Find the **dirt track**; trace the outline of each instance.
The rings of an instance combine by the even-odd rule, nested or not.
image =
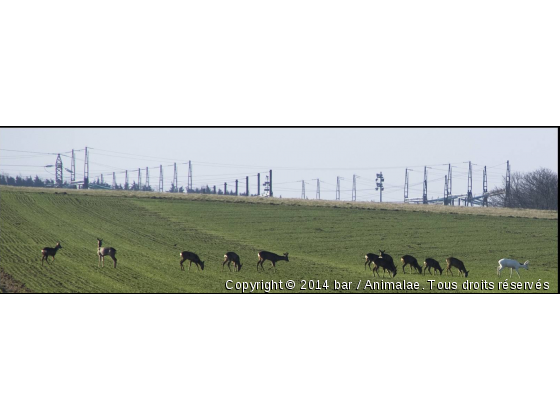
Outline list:
[[[0,267],[0,293],[34,293],[29,289],[22,283],[13,278],[12,276],[4,272],[4,269]]]

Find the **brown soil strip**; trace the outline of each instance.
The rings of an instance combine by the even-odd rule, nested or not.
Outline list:
[[[19,281],[15,279],[10,275],[4,271],[4,269],[0,267],[0,293],[34,293],[29,289],[24,284]]]

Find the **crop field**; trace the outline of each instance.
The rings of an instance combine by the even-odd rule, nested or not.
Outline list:
[[[558,293],[558,221],[556,212],[520,211],[501,209],[446,208],[433,206],[392,205],[249,198],[195,196],[149,193],[124,193],[3,187],[0,193],[0,266],[3,278],[10,278],[27,291],[47,293],[240,293],[236,290],[228,291],[225,286],[227,280],[238,282],[296,281],[297,289],[283,293],[342,293],[334,288],[334,281],[352,283],[352,291],[362,281],[361,293],[379,291],[363,290],[364,281],[373,280],[372,272],[364,270],[365,254],[384,250],[394,257],[399,273],[393,280],[388,274],[384,280],[419,282],[421,292],[430,292],[430,281],[460,284],[457,290],[442,288],[441,292],[464,293],[460,286],[466,279],[445,275],[445,258],[451,256],[461,259],[470,272],[468,280],[480,284],[484,281],[496,283],[495,294],[498,282],[510,279],[519,281],[505,269],[500,280],[496,272],[499,259],[510,258],[523,262],[530,260],[530,271],[521,270],[522,282],[549,283],[548,290],[524,289],[520,292]],[[406,254],[414,255],[421,264],[429,256],[439,261],[444,269],[443,276],[411,274],[409,267],[404,275],[399,258]],[[289,262],[277,262],[277,271],[269,270],[270,262],[265,263],[266,272],[256,272],[257,254],[261,249],[281,254],[289,252]],[[105,268],[98,268],[96,237],[104,239],[103,246],[117,248],[118,268],[114,270],[111,258],[105,258]],[[197,253],[205,263],[205,271],[198,271],[194,263],[190,271],[180,271],[179,252],[188,250]],[[223,255],[229,251],[238,252],[243,266],[241,272],[222,271]],[[41,266],[41,248],[54,246],[58,240],[62,245],[54,263]],[[320,280],[321,287],[328,280],[329,289],[301,290],[301,280]],[[467,292],[481,293],[480,289]]]

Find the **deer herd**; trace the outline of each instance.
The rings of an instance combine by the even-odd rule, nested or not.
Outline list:
[[[364,267],[372,269],[374,276],[379,275],[379,268],[383,269],[383,279],[387,271],[395,278],[398,271],[392,257],[384,251],[379,250],[379,254],[368,253],[365,257],[366,261]],[[401,259],[403,274],[406,274],[405,267],[410,266],[410,275],[414,269],[419,274],[425,275],[427,270],[431,276],[433,270],[443,276],[443,270],[439,262],[431,258],[427,258],[422,267],[416,258],[410,255],[405,255]],[[265,270],[263,264],[267,261],[271,262],[271,269],[276,270],[276,263],[280,261],[289,262],[288,253],[281,255],[266,251],[258,252],[257,272]],[[114,268],[117,268],[116,248],[102,246],[103,239],[97,238],[97,246],[98,266],[104,267],[104,257],[109,256],[114,262]],[[512,277],[514,269],[520,279],[519,268],[529,270],[529,260],[522,264],[515,260],[507,259],[501,259],[499,264],[497,273],[499,277],[504,268],[510,268]],[[180,269],[184,271],[184,263],[189,260],[189,272],[193,262],[199,270],[204,270],[205,264],[196,253],[185,251],[180,253]],[[469,273],[462,261],[454,257],[446,258],[447,267],[445,275],[453,274],[452,268],[457,269],[460,276],[468,277]],[[234,252],[229,252],[224,255],[222,266],[222,272],[226,264],[231,272],[231,265],[233,262],[234,272],[239,272],[242,266],[239,255]],[[41,266],[45,260],[50,264],[49,256],[54,263],[56,252],[63,247],[58,241],[54,248],[46,247],[42,249]]]

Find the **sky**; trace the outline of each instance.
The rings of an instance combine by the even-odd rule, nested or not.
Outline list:
[[[245,177],[250,176],[250,194],[256,194],[258,172],[263,183],[269,170],[273,170],[273,189],[275,197],[300,198],[304,180],[306,197],[316,199],[317,179],[321,181],[321,199],[335,200],[337,177],[341,177],[341,200],[352,200],[353,175],[357,175],[357,200],[362,201],[380,201],[379,191],[375,191],[377,174],[382,172],[384,180],[383,202],[403,202],[405,171],[409,167],[409,198],[421,198],[424,166],[428,167],[428,195],[429,199],[442,197],[449,163],[453,165],[453,194],[463,194],[467,192],[469,160],[473,165],[473,192],[475,196],[482,194],[483,168],[487,165],[489,189],[501,185],[509,159],[512,171],[528,172],[542,167],[557,171],[558,134],[556,129],[528,128],[449,129],[407,128],[125,128],[2,128],[0,132],[0,172],[12,175],[38,175],[43,178],[55,179],[54,165],[57,153],[61,154],[64,167],[70,169],[72,148],[76,151],[77,179],[83,178],[85,146],[89,151],[90,181],[103,174],[105,182],[111,183],[113,171],[119,184],[124,184],[125,170],[129,170],[129,182],[138,181],[138,168],[145,183],[145,168],[149,168],[151,187],[157,188],[159,177],[159,165],[163,165],[165,191],[171,187],[173,173],[173,163],[177,163],[179,187],[187,185],[188,161],[192,162],[194,188],[210,185],[222,189],[227,181],[229,191],[239,179],[239,193],[245,193]]]

